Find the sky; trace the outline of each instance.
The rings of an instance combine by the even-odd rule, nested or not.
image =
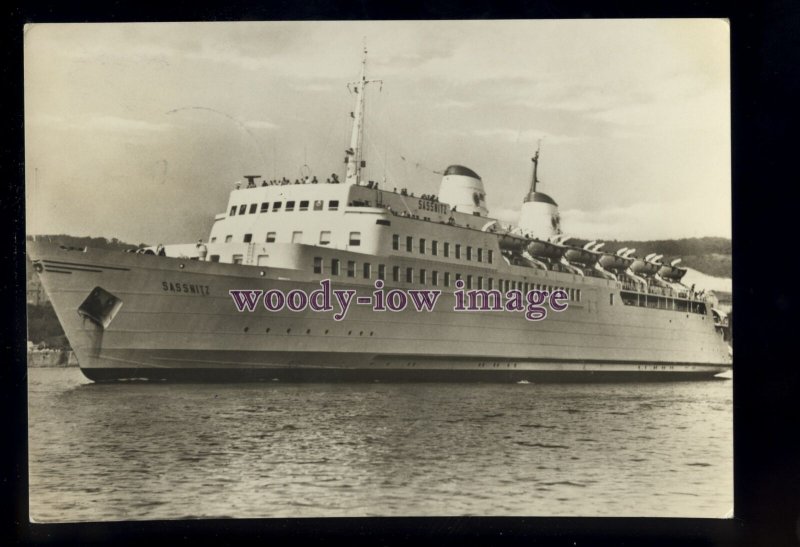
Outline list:
[[[531,179],[531,158],[540,141],[539,189],[558,201],[565,234],[594,239],[652,239],[731,235],[729,25],[722,19],[656,20],[152,23],[140,24],[34,24],[24,30],[26,203],[27,233],[103,236],[133,243],[178,243],[207,237],[215,214],[223,212],[234,184],[250,174],[294,179],[308,172],[324,179],[335,171],[343,179],[354,101],[345,84],[358,78],[364,41],[368,50],[368,77],[384,81],[367,88],[365,128],[367,175],[385,188],[404,187],[418,194],[437,192],[442,172],[449,164],[464,164],[483,177],[490,215],[515,222]]]

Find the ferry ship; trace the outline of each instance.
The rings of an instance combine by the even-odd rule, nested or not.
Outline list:
[[[634,249],[603,249],[603,242],[568,239],[562,232],[557,202],[538,188],[539,150],[532,159],[531,190],[524,196],[518,225],[508,225],[490,216],[482,177],[466,166],[452,165],[444,169],[438,194],[419,196],[364,180],[363,127],[366,89],[377,80],[366,79],[366,47],[359,80],[349,85],[355,96],[352,133],[344,177],[288,183],[249,175],[230,194],[225,210],[216,216],[208,238],[198,243],[152,247],[132,252],[67,247],[41,240],[28,241],[28,252],[85,375],[91,380],[258,381],[483,381],[492,382],[674,380],[709,378],[732,369],[732,357],[723,312],[714,309],[711,300],[680,282],[686,270],[660,256],[636,257]],[[344,321],[312,310],[239,312],[232,301],[231,290],[317,290],[326,278],[337,289],[354,289],[358,295],[372,295],[379,279],[387,289],[435,289],[443,291],[434,311],[375,312],[372,306],[352,305]],[[565,291],[568,309],[531,322],[523,314],[485,309],[468,313],[454,312],[455,284],[469,291]]]

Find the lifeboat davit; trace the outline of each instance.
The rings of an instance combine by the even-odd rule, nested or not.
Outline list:
[[[554,260],[558,260],[563,256],[566,249],[565,247],[547,241],[537,240],[531,240],[526,247],[527,252],[532,256],[540,258],[545,258]]]
[[[564,254],[564,256],[570,263],[582,265],[586,267],[591,267],[597,262],[600,257],[598,253],[581,248],[575,247],[569,247]]]

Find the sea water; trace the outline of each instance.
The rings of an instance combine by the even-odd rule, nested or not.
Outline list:
[[[724,517],[733,508],[732,381],[596,384],[395,384],[373,383],[333,384],[292,384],[276,382],[245,384],[90,383],[77,369],[29,369],[29,440],[30,518],[37,522],[234,517],[449,516],[607,516]]]

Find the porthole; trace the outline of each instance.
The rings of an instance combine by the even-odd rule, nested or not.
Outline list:
[[[179,263],[179,268],[182,269],[186,268],[185,267],[185,266],[182,262],[180,265]]]
[[[268,334],[271,330],[270,328],[266,328],[265,330],[265,334],[266,333]]]
[[[307,329],[306,334],[310,334],[311,330],[309,329]]]
[[[243,329],[246,334],[249,330],[249,327],[244,327],[244,329]]]
[[[286,332],[287,332],[287,334],[291,333],[291,328],[288,328]]]

